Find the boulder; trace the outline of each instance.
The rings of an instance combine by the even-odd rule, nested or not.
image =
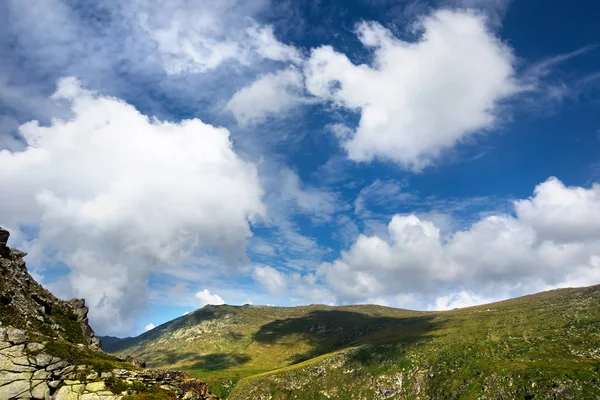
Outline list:
[[[10,235],[9,231],[6,230],[0,227],[0,257],[7,258],[10,256],[10,249],[7,245],[8,239]]]

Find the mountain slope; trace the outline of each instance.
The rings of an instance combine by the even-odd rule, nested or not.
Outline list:
[[[419,312],[376,306],[358,306],[340,307],[312,306],[291,308],[244,306],[208,306],[156,328],[140,336],[115,343],[107,350],[142,358],[154,366],[181,368],[208,381],[212,389],[232,399],[407,398],[596,398],[600,396],[600,286],[586,288],[557,290],[482,306],[444,312]]]

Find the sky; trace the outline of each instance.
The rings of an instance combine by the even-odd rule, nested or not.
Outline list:
[[[372,303],[419,310],[443,310],[480,304],[550,289],[600,284],[600,29],[600,2],[581,0],[575,4],[544,0],[297,0],[151,1],[5,0],[0,5],[0,223],[12,232],[9,245],[28,251],[27,262],[32,275],[61,298],[85,297],[92,326],[99,335],[133,336],[208,304],[333,305]]]

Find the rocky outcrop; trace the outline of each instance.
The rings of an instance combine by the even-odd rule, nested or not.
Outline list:
[[[66,302],[72,307],[73,313],[77,318],[77,322],[81,325],[82,332],[85,338],[91,345],[97,349],[101,349],[101,344],[100,339],[96,338],[94,332],[90,326],[87,316],[90,309],[85,305],[85,299],[73,299]]]
[[[9,325],[18,328],[36,331],[46,335],[61,338],[76,343],[81,343],[96,349],[100,349],[100,340],[96,338],[93,329],[89,326],[87,316],[88,310],[83,299],[75,299],[68,301],[64,301],[57,298],[35,281],[28,272],[24,259],[26,253],[6,246],[10,233],[4,229],[0,228],[0,325]]]
[[[36,342],[31,340],[31,334],[23,330],[11,328],[0,328],[0,399],[5,400],[30,399],[41,400],[118,400],[129,394],[143,393],[150,394],[166,393],[174,398],[190,400],[208,400],[217,398],[211,396],[205,383],[192,379],[188,379],[182,371],[157,370],[132,370],[117,368],[107,371],[97,371],[93,365],[81,364],[77,365],[47,352],[48,341]]]
[[[158,398],[167,398],[191,400],[208,400],[217,398],[211,396],[205,383],[187,377],[183,372],[175,371],[146,369],[143,360],[132,358],[120,359],[102,352],[100,342],[87,322],[88,308],[82,298],[65,301],[58,299],[36,282],[28,272],[24,260],[26,253],[7,247],[9,232],[0,227],[0,400],[34,399],[42,400],[119,400],[133,394],[143,395],[145,399]]]
[[[0,227],[0,256],[5,257],[3,256],[9,255],[8,254],[10,250],[7,246],[7,243],[10,235],[9,231],[6,230]]]

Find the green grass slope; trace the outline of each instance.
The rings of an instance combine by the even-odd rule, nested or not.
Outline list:
[[[357,306],[339,307],[311,306],[291,308],[251,306],[208,306],[156,328],[138,337],[112,343],[110,350],[143,358],[153,366],[180,368],[210,383],[212,391],[232,399],[383,399],[387,398],[536,399],[555,398],[600,399],[600,285],[588,288],[558,290],[482,306],[444,312],[417,312],[377,306]]]

